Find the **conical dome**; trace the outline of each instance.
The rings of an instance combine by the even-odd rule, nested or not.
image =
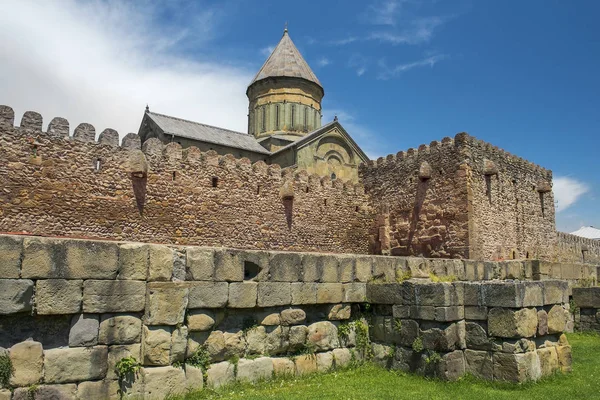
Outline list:
[[[271,77],[292,77],[301,78],[319,85],[322,89],[322,85],[300,53],[291,39],[286,28],[283,36],[278,44],[250,84],[251,85],[258,81]]]

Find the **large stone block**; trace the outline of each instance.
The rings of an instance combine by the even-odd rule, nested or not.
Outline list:
[[[294,305],[312,304],[316,304],[317,300],[317,283],[309,282],[305,283],[291,283],[291,304]]]
[[[167,281],[171,280],[173,273],[174,257],[174,253],[172,249],[163,245],[149,245],[148,270],[148,281]]]
[[[369,283],[366,287],[367,302],[374,304],[404,304],[403,299],[404,289],[403,284],[396,283],[384,284],[379,284]]]
[[[43,352],[42,343],[29,340],[14,345],[9,350],[9,354],[13,369],[13,373],[10,379],[10,384],[14,386],[27,386],[39,383],[42,379],[43,363]]]
[[[600,308],[600,287],[578,288],[574,287],[572,290],[573,300],[576,306],[583,308]],[[555,295],[555,300],[558,300],[558,295]],[[549,288],[546,289],[549,290]]]
[[[142,349],[143,365],[155,365],[162,366],[170,364],[171,336],[171,330],[169,327],[147,326],[143,326],[142,343]]]
[[[287,305],[291,304],[291,284],[282,282],[259,282],[258,287],[258,298],[257,303],[259,307],[266,307]]]
[[[244,263],[239,250],[225,249],[215,249],[214,254],[215,274],[214,276],[216,281],[225,281],[229,282],[244,281]]]
[[[108,357],[108,366],[106,378],[111,380],[118,379],[115,368],[117,363],[124,358],[133,357],[136,361],[141,362],[142,359],[141,354],[141,344],[133,344],[131,345],[117,345],[109,346]]]
[[[464,306],[450,306],[446,307],[435,307],[435,321],[445,322],[456,321],[464,319]]]
[[[481,285],[482,304],[491,307],[501,307],[518,308],[523,307],[523,286],[521,283],[507,282],[486,282]]]
[[[286,282],[297,282],[301,280],[302,258],[300,254],[288,252],[272,252],[270,256],[269,269],[270,281]]]
[[[345,283],[354,282],[355,278],[355,256],[339,256],[339,272],[340,282]]]
[[[188,337],[188,329],[185,325],[174,327],[171,337],[171,341],[170,360],[171,364],[178,362],[183,362],[185,358],[186,354]]]
[[[65,266],[69,279],[116,279],[118,268],[118,246],[116,243],[95,241],[69,240],[63,243],[65,250]]]
[[[316,351],[325,351],[340,347],[339,346],[338,329],[334,324],[328,321],[320,321],[312,324],[308,326],[307,342],[313,344]]]
[[[562,372],[572,372],[572,353],[570,345],[562,345],[556,347],[557,355],[560,368]]]
[[[203,371],[199,368],[190,365],[186,365],[185,367],[186,385],[187,389],[191,391],[196,391],[203,388],[204,384],[203,379]]]
[[[251,308],[256,307],[257,302],[258,284],[257,282],[234,282],[229,284],[229,296],[228,307],[233,308]]]
[[[492,344],[488,336],[484,327],[480,323],[474,322],[466,322],[465,326],[466,334],[466,347],[470,349],[477,350],[492,350]]]
[[[64,241],[60,241],[55,239],[39,238],[31,238],[27,237],[23,239],[23,256],[21,268],[21,278],[70,278],[69,274],[65,267],[65,250],[63,244]]]
[[[15,236],[0,235],[0,279],[9,279],[11,278],[18,279],[19,277],[21,266],[22,242],[22,238]]]
[[[560,369],[559,365],[558,356],[556,351],[556,347],[550,347],[540,348],[536,350],[539,358],[540,365],[542,376],[549,376],[555,373]]]
[[[343,288],[344,294],[343,301],[349,303],[361,303],[366,301],[366,283],[344,283]]]
[[[119,265],[117,279],[134,280],[146,280],[148,275],[148,262],[149,256],[148,252],[149,246],[145,244],[135,243],[124,243],[119,246]]]
[[[94,347],[66,348],[49,349],[44,351],[44,381],[47,383],[62,383],[96,380],[102,379],[106,376],[107,370],[107,364],[108,350],[106,346],[98,346]]]
[[[211,364],[207,371],[207,384],[208,386],[216,388],[232,382],[234,381],[235,377],[234,369],[234,365],[227,361],[214,364]]]
[[[462,301],[457,301],[455,293],[455,289],[453,285],[448,283],[425,283],[416,285],[415,284],[416,305],[429,306],[443,306],[462,305]]]
[[[94,346],[98,344],[99,322],[99,316],[92,314],[77,314],[72,317],[71,323],[71,327],[69,335],[69,347]]]
[[[373,264],[372,268],[373,274],[373,278],[383,282],[391,283],[396,282],[396,261],[395,257],[376,256],[378,257],[373,257]]]
[[[302,259],[303,276],[302,277],[304,282],[339,282],[339,267],[338,256],[334,255],[312,254],[305,254]]]
[[[116,400],[120,398],[118,381],[114,380],[101,380],[103,381],[81,382],[77,387],[77,399],[96,400]]]
[[[267,357],[261,357],[253,360],[245,359],[240,359],[237,366],[237,381],[255,382],[262,380],[270,379],[273,374],[273,363],[271,359]]]
[[[338,303],[343,300],[343,284],[339,283],[319,283],[317,286],[317,304],[325,304]]]
[[[187,323],[189,331],[207,331],[214,327],[217,319],[214,312],[210,310],[197,309],[195,310],[189,310],[187,317]]]
[[[357,281],[364,283],[369,282],[372,278],[373,274],[372,273],[373,257],[367,256],[355,256],[355,277]]]
[[[493,308],[489,311],[488,318],[488,331],[490,336],[494,336],[508,338],[515,338],[532,337],[536,335],[538,321],[537,316],[537,312],[534,308],[528,309],[522,309],[516,310],[500,308]]]
[[[186,279],[189,280],[212,281],[214,278],[214,253],[213,249],[196,247],[188,247],[186,251],[186,264],[187,272]]]
[[[144,323],[150,325],[174,325],[183,323],[185,313],[188,303],[189,288],[186,283],[170,282],[154,282],[147,285],[147,301],[146,312],[144,318]]]
[[[26,279],[0,279],[0,314],[11,314],[21,312],[30,311],[32,307],[33,285],[33,281]]]
[[[103,314],[99,327],[99,333],[98,340],[100,344],[128,344],[140,342],[141,334],[141,319],[133,315],[119,314]]]
[[[317,359],[315,355],[302,355],[295,358],[296,374],[300,376],[317,372],[318,368],[317,363]]]
[[[345,320],[350,319],[351,315],[351,306],[348,304],[336,304],[328,307],[328,320]]]
[[[548,333],[552,334],[561,333],[565,332],[567,323],[569,319],[569,311],[557,304],[552,307],[548,313],[547,318]]]
[[[306,313],[304,310],[297,308],[288,308],[290,309],[285,309],[281,311],[280,316],[280,321],[282,325],[295,325],[303,323],[306,319]]]
[[[47,280],[38,280],[36,283],[36,309],[38,314],[42,315],[71,314],[80,312],[82,300],[82,292],[83,280],[49,279]]]
[[[540,307],[544,305],[544,282],[526,282],[521,282],[523,293],[523,307]]]
[[[468,350],[464,350],[465,360],[465,371],[470,374],[478,378],[491,381],[493,378],[494,366],[491,352],[483,351],[479,351],[467,349]]]
[[[26,388],[17,388],[14,393],[13,400],[31,400],[33,395],[33,400],[68,400],[76,398],[77,386],[76,384],[58,384],[54,385],[44,385],[34,386],[32,391],[32,387]]]
[[[459,324],[453,323],[444,328],[431,328],[423,330],[422,326],[421,335],[424,348],[443,352],[452,351],[461,347],[460,344],[460,339]]]
[[[279,377],[292,377],[295,373],[295,365],[293,361],[288,358],[272,358],[273,372],[274,376]]]
[[[513,382],[522,382],[530,380],[538,380],[541,376],[540,362],[537,352],[530,352],[518,354],[500,353],[493,353],[494,371],[494,380],[499,380]]]
[[[437,365],[437,376],[444,380],[450,381],[454,381],[460,378],[465,374],[466,366],[464,354],[462,350],[458,350],[451,352],[447,353],[442,356],[440,361]]]
[[[129,280],[119,281],[85,280],[83,286],[83,311],[87,313],[135,312],[144,311],[145,304],[146,286],[146,282]]]
[[[465,306],[464,309],[464,316],[466,320],[487,320],[488,316],[488,308],[484,306]]]
[[[143,380],[144,388],[144,399],[163,399],[178,395],[184,394],[187,389],[185,371],[181,368],[177,368],[170,366],[164,366],[162,367],[145,367],[140,370],[140,374]]]
[[[192,309],[197,308],[222,308],[227,304],[229,292],[229,284],[226,282],[195,282],[190,283],[189,292],[188,308]]]
[[[407,266],[411,273],[411,277],[416,278],[429,278],[430,273],[432,272],[432,268],[430,260],[424,258],[414,257],[409,257],[405,260],[407,260]]]
[[[321,352],[323,353],[318,353],[316,354],[317,362],[317,370],[321,372],[328,372],[333,366],[333,353],[331,352]]]

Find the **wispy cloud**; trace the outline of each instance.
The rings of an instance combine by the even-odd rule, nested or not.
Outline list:
[[[444,21],[443,17],[432,17],[421,18],[410,21],[402,30],[391,30],[374,32],[367,37],[371,40],[376,40],[389,43],[393,45],[405,44],[412,45],[416,45],[429,42],[432,38],[436,29],[442,25]]]
[[[320,67],[324,67],[331,64],[332,63],[329,59],[325,57],[322,57],[317,60],[317,65]]]
[[[449,57],[447,55],[439,54],[435,54],[437,55],[432,55],[420,60],[408,63],[400,64],[390,67],[387,64],[384,59],[380,60],[378,63],[380,70],[378,78],[385,80],[396,77],[403,73],[415,68],[424,67],[433,67],[436,63]]]
[[[350,44],[358,41],[361,40],[359,37],[353,36],[348,36],[348,37],[340,39],[334,40],[330,40],[326,42],[327,45],[338,46],[342,46]]]
[[[585,194],[589,191],[589,186],[585,183],[570,177],[562,177],[554,177],[553,182],[553,191],[556,204],[556,211],[561,212],[567,209],[574,204]]]
[[[365,10],[364,18],[368,23],[376,25],[390,25],[392,26],[396,24],[396,20],[401,10],[401,5],[407,1],[403,0],[404,1],[396,0],[385,0],[383,1],[378,1],[368,6],[366,12]]]
[[[269,45],[271,46],[267,46],[261,49],[260,50],[260,54],[265,57],[269,57],[274,50],[275,49],[275,45]]]
[[[45,126],[54,115],[69,118],[72,130],[79,122],[93,123],[99,132],[106,127],[118,129],[121,135],[137,131],[146,103],[155,111],[244,131],[246,127],[247,100],[243,94],[253,72],[237,67],[231,67],[221,60],[216,62],[204,56],[202,51],[185,51],[192,46],[202,50],[218,33],[220,9],[213,9],[204,2],[186,2],[175,0],[168,2],[169,11],[151,2],[134,3],[113,0],[80,2],[75,0],[45,1],[14,0],[3,2],[0,17],[0,36],[5,38],[0,56],[0,88],[2,101],[13,107],[18,115],[29,109],[43,113]],[[167,26],[162,15],[166,10],[170,16]]]
[[[354,69],[356,73],[359,77],[363,75],[367,71],[368,59],[365,57],[359,54],[353,54],[350,58],[348,62],[348,67]]]

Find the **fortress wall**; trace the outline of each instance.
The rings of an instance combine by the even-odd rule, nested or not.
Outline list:
[[[379,159],[361,167],[358,173],[370,197],[372,208],[377,214],[369,237],[371,251],[376,254],[411,255],[422,255],[427,257],[468,258],[469,239],[465,157],[461,154],[460,149],[451,138],[446,138],[440,142],[435,142]]]
[[[449,379],[480,369],[482,365],[472,363],[474,357],[507,366],[492,379],[527,380],[570,367],[567,344],[558,338],[569,325],[562,306],[568,299],[567,281],[519,282],[511,279],[534,275],[537,267],[532,261],[491,263],[473,261],[252,250],[0,235],[0,346],[13,363],[14,373],[10,380],[16,397],[25,396],[33,384],[40,397],[83,398],[119,398],[117,393],[162,398],[170,394],[243,380],[253,381],[283,374],[300,375],[335,368],[368,358],[390,366]],[[132,356],[142,369],[119,380],[114,368],[118,361]],[[461,282],[434,284],[423,279],[405,280],[407,276],[449,275],[452,271]],[[534,369],[542,361],[540,374],[522,375],[517,367],[526,357]],[[554,317],[551,330],[544,330],[544,312]],[[441,357],[427,368],[424,363],[435,351]],[[517,346],[534,355],[515,355]],[[553,358],[544,370],[542,354]],[[421,338],[422,347],[412,346],[417,337]],[[397,353],[389,352],[391,345],[397,345]],[[497,318],[496,329],[490,325]]]
[[[561,372],[571,372],[571,348],[564,333],[569,323],[567,282],[549,280],[541,282],[511,281],[432,283],[418,283],[411,280],[400,283],[386,284],[367,284],[367,300],[376,305],[370,319],[373,354],[375,361],[388,368],[434,376],[447,380],[455,380],[466,374],[488,380],[518,382],[532,381]]]
[[[548,260],[552,259],[552,249],[555,243],[555,212],[552,188],[552,172],[506,152],[496,147],[462,133],[460,141],[463,153],[469,158],[468,188],[470,204],[470,258],[490,260],[524,258],[544,259]]]
[[[165,146],[157,139],[149,139],[141,152],[139,138],[134,133],[126,136],[118,147],[118,134],[112,130],[103,131],[96,140],[95,129],[89,124],[80,124],[69,137],[69,123],[63,119],[53,119],[46,132],[42,132],[42,116],[32,112],[25,113],[19,127],[13,127],[14,113],[9,107],[0,107],[0,145],[3,151],[0,160],[0,232],[25,232],[30,234],[146,241],[166,243],[312,251],[367,253],[369,224],[372,219],[362,186],[338,180],[334,181],[260,162],[252,163],[246,158],[235,160],[232,155],[220,156],[213,152],[202,153],[194,146],[183,150],[176,142]]]
[[[600,240],[594,240],[585,238],[562,232],[557,232],[557,244],[554,249],[555,253],[555,260],[559,262],[584,263],[588,263],[600,265]]]

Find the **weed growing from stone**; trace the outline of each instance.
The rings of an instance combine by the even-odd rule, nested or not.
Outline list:
[[[354,326],[356,334],[356,348],[362,353],[363,359],[368,360],[372,359],[373,353],[369,336],[369,327],[367,323],[364,319],[354,321]]]
[[[434,351],[429,351],[427,356],[425,360],[426,364],[437,365],[442,359],[439,353],[438,353]]]
[[[116,364],[115,367],[115,371],[120,382],[123,382],[127,380],[133,380],[137,372],[141,368],[141,364],[132,356],[121,358]]]
[[[7,353],[0,355],[0,387],[9,388],[10,378],[14,372],[12,362]]]
[[[210,365],[211,357],[208,351],[206,344],[199,346],[197,350],[188,358],[187,358],[185,362],[190,365],[201,369],[203,374],[203,379],[206,384],[208,378],[207,371]]]
[[[395,319],[394,326],[395,331],[397,332],[401,332],[402,328],[402,321],[399,319]]]
[[[27,390],[27,396],[28,400],[35,400],[35,395],[39,388],[40,387],[36,384],[32,384],[34,385],[29,386]]]
[[[413,351],[414,351],[418,353],[422,352],[424,349],[423,342],[421,338],[422,337],[418,337],[413,341],[412,346]]]
[[[412,278],[412,274],[410,270],[405,270],[407,271],[404,271],[399,275],[396,276],[396,282],[399,283],[403,282]]]

